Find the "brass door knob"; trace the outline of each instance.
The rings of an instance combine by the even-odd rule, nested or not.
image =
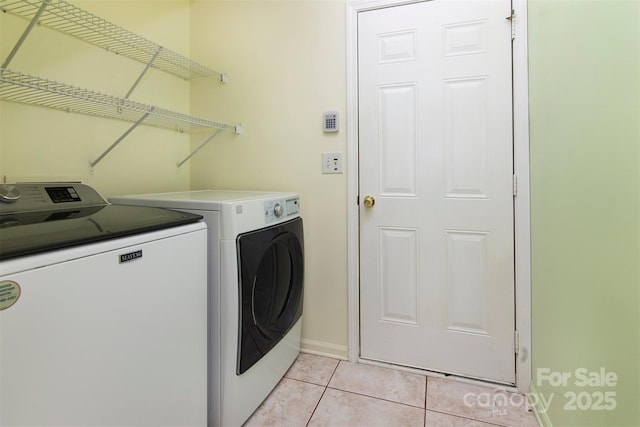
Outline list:
[[[373,196],[369,195],[368,195],[364,197],[363,202],[365,207],[370,208],[374,206],[375,204],[375,200]]]

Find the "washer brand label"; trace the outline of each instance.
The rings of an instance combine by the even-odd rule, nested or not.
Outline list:
[[[135,260],[143,257],[142,249],[137,251],[125,254],[121,254],[120,257],[120,263],[122,263]]]
[[[0,311],[4,310],[9,308],[17,302],[19,298],[21,293],[21,289],[19,285],[15,282],[6,280],[7,281],[0,281]]]

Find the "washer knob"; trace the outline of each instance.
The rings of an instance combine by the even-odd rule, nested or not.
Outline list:
[[[16,202],[21,196],[21,192],[19,188],[15,185],[11,184],[0,184],[0,202],[11,203]]]
[[[281,204],[275,202],[273,210],[275,217],[280,217],[283,213],[283,208]]]

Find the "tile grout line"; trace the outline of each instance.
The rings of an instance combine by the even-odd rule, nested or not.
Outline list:
[[[338,361],[325,386],[321,396],[310,415],[309,418],[306,423],[305,426],[309,426],[309,424],[322,400],[328,388],[328,385],[335,374],[336,371],[340,363],[340,361]]]
[[[478,418],[468,415],[464,415],[459,413],[453,412],[447,412],[446,410],[438,409],[431,409],[427,408],[427,394],[429,386],[429,377],[427,377],[427,383],[425,393],[425,427],[426,427],[426,411],[429,411],[455,417],[478,422],[492,426],[501,427],[510,427],[510,424],[500,423],[486,419]]]
[[[362,393],[349,390],[339,389],[341,388],[331,387],[327,386],[327,388],[345,393],[351,394],[353,395],[365,397],[376,400],[390,403],[400,405],[407,407],[416,409],[425,410],[425,408],[405,403],[387,399],[374,396],[367,394]]]
[[[427,427],[426,422],[426,412],[429,411],[441,414],[478,422],[493,426],[500,427],[510,427],[510,424],[499,423],[483,419],[472,417],[474,416],[465,415],[453,412],[448,412],[444,410],[440,409],[431,409],[427,408],[427,394],[429,387],[429,375],[425,378],[427,378],[425,393],[425,427]]]
[[[328,388],[350,394],[366,397],[373,399],[390,403],[402,405],[411,408],[415,408],[420,409],[426,411],[426,384],[425,387],[425,406],[421,407],[406,403],[387,399],[379,397],[373,396],[372,395],[344,389],[329,385],[338,368],[341,363],[351,363],[347,361],[339,361],[327,384],[326,388]],[[427,378],[425,375],[425,379]]]
[[[427,427],[427,420],[426,422],[427,414],[427,397],[428,389],[429,377],[425,375],[425,384],[424,403],[424,412],[423,427]]]
[[[465,415],[463,415],[455,413],[448,412],[441,410],[430,409],[429,411],[453,417],[460,418],[472,421],[474,421],[493,426],[502,427],[511,427],[507,424],[499,424],[482,419],[475,418]]]
[[[307,421],[305,424],[305,426],[309,426],[309,424],[322,400],[327,390],[327,387],[325,386],[320,398],[316,404],[311,412]]]

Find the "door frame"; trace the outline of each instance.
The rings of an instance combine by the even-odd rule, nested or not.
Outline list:
[[[515,328],[518,333],[516,344],[519,350],[516,359],[516,386],[519,392],[528,394],[531,381],[531,288],[529,145],[527,11],[527,0],[512,0],[512,8],[515,14],[514,25],[515,37],[513,41],[513,91],[514,173],[517,178],[517,193],[514,199],[515,269]],[[347,164],[348,168],[347,209],[348,233],[347,239],[348,269],[348,358],[352,361],[360,361],[359,284],[360,250],[359,252],[359,210],[357,202],[359,187],[358,141],[359,137],[358,122],[358,58],[357,54],[358,30],[357,23],[358,13],[370,10],[421,2],[430,0],[348,0],[346,4],[347,98]]]

